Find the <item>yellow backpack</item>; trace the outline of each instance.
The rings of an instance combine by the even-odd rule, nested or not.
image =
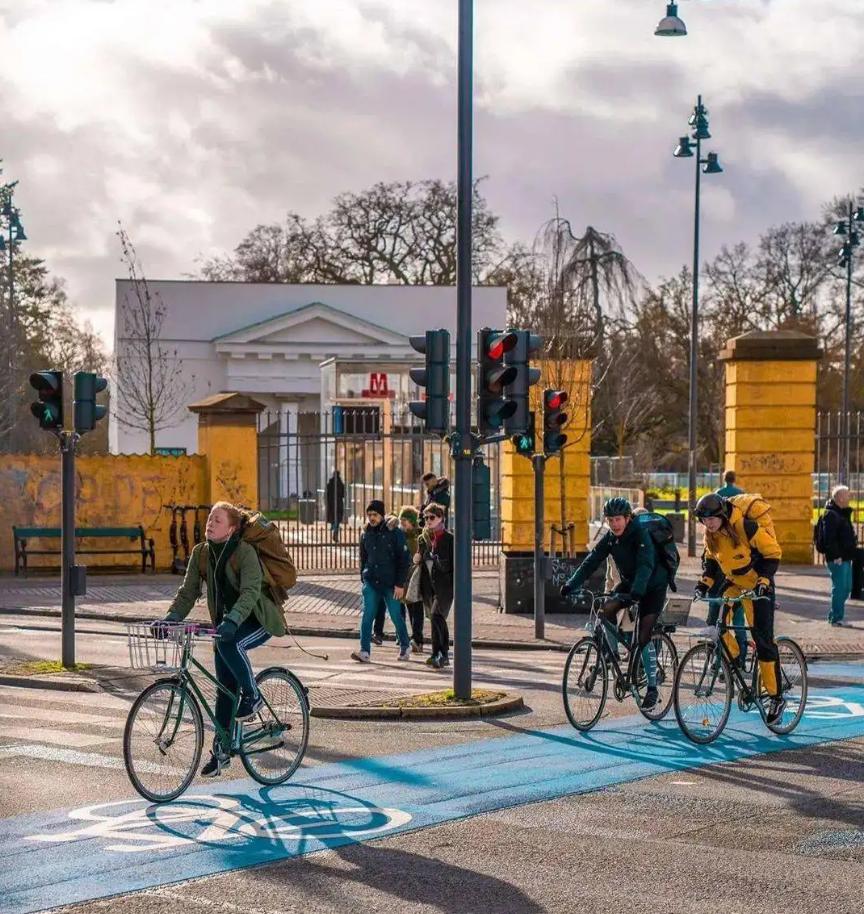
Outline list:
[[[728,498],[730,502],[741,511],[745,521],[755,522],[758,526],[768,529],[772,536],[776,537],[771,512],[771,505],[758,493],[745,493]]]

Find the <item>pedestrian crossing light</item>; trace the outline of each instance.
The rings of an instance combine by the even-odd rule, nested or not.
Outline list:
[[[569,398],[566,391],[550,389],[545,389],[543,393],[543,414],[544,452],[547,457],[559,453],[566,443],[568,437],[559,430],[568,422],[568,415],[563,412],[562,408]]]
[[[38,419],[40,428],[47,430],[62,429],[63,425],[63,372],[45,370],[32,373],[29,380],[31,385],[38,393],[38,401],[31,404],[31,413]]]
[[[411,368],[408,375],[420,387],[426,387],[425,400],[408,402],[410,412],[422,420],[426,431],[445,434],[449,429],[450,407],[450,335],[447,329],[426,330],[424,335],[410,337],[409,341],[412,348],[425,356],[425,368]]]
[[[531,367],[530,362],[532,356],[539,352],[543,345],[543,338],[526,330],[516,330],[516,342],[513,348],[505,354],[504,360],[506,365],[516,368],[516,374],[505,391],[505,396],[516,404],[513,414],[504,421],[505,431],[511,436],[527,431],[529,427],[529,388],[540,381],[541,375],[540,369]]]
[[[529,426],[528,430],[512,436],[512,440],[516,453],[531,458],[535,452],[535,414],[533,411],[529,413]]]
[[[517,409],[517,403],[505,395],[505,388],[516,379],[518,372],[517,366],[505,365],[505,354],[510,352],[517,345],[518,337],[516,332],[495,330],[483,327],[478,333],[477,340],[478,366],[477,375],[477,422],[479,436],[492,436],[500,433],[506,421],[514,415]]]
[[[106,416],[107,407],[96,403],[97,394],[105,390],[108,385],[108,380],[91,372],[77,372],[74,377],[74,426],[77,433],[83,434],[94,429],[97,422]]]

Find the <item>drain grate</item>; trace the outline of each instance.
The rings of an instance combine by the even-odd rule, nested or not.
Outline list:
[[[374,706],[386,701],[400,698],[412,693],[406,693],[400,690],[363,690],[313,685],[309,687],[310,703],[312,707],[339,707],[346,706],[359,707]]]

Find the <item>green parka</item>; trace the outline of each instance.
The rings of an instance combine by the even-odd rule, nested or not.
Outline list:
[[[263,579],[261,567],[257,552],[250,544],[241,540],[233,554],[225,564],[225,572],[228,583],[239,592],[238,598],[225,617],[240,626],[252,613],[267,632],[276,637],[286,635],[286,627],[281,608],[271,601],[262,588]],[[182,621],[191,611],[201,594],[203,582],[199,571],[200,551],[206,547],[206,543],[199,543],[192,550],[183,582],[169,609],[168,618],[173,621]],[[208,561],[206,567],[206,593],[208,610],[213,624],[221,622],[217,617],[212,563]]]

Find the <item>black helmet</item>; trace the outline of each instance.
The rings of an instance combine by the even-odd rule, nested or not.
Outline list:
[[[614,497],[607,499],[604,505],[603,512],[604,517],[623,516],[630,516],[632,513],[632,507],[629,501],[623,497]]]
[[[708,493],[700,498],[697,502],[694,511],[695,518],[702,519],[709,517],[726,517],[728,513],[725,499],[715,493]]]

